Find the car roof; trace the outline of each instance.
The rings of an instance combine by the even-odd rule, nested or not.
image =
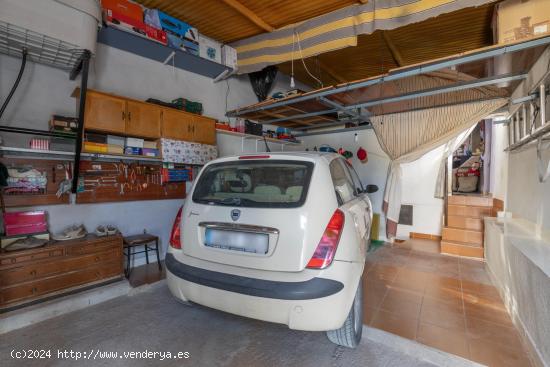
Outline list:
[[[330,163],[334,159],[341,156],[335,153],[314,151],[288,151],[286,152],[267,152],[249,153],[245,153],[238,155],[219,158],[211,162],[223,162],[239,160],[239,158],[244,156],[251,157],[258,156],[258,158],[266,156],[280,160],[303,160],[312,161],[316,163],[321,162]]]

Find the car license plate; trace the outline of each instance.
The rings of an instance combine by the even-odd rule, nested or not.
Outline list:
[[[205,246],[229,250],[245,252],[250,253],[265,254],[268,252],[269,234],[232,231],[228,230],[220,230],[207,228],[205,234]]]

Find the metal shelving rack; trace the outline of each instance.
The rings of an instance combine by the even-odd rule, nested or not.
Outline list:
[[[75,150],[73,160],[73,171],[72,192],[76,193],[78,182],[79,166],[81,155],[83,131],[83,121],[85,108],[88,76],[91,52],[85,49],[81,49],[74,45],[4,22],[0,22],[0,53],[15,57],[22,57],[23,50],[27,50],[27,58],[31,61],[68,71],[70,80],[75,80],[77,76],[81,74],[80,89],[80,97],[77,114],[79,123],[76,136],[42,130],[24,128],[13,126],[0,125],[0,131],[5,132],[31,135],[66,138],[75,140]],[[51,155],[51,151],[43,151]]]

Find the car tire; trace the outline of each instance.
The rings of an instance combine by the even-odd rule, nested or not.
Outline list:
[[[359,343],[362,336],[363,323],[362,286],[362,280],[360,280],[351,309],[343,325],[339,329],[327,331],[327,336],[330,341],[338,345],[350,348],[355,348]]]

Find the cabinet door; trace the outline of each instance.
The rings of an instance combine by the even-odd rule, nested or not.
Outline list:
[[[167,109],[163,109],[162,114],[162,136],[171,139],[191,141],[193,136],[192,129],[193,122],[192,118],[188,114],[173,110]]]
[[[208,118],[200,116],[193,116],[193,141],[204,144],[215,145],[216,143],[216,139],[215,120]]]
[[[84,121],[86,129],[122,134],[125,132],[125,119],[126,101],[123,99],[101,94],[89,92],[86,98],[86,107]]]
[[[150,104],[132,101],[128,101],[127,104],[126,135],[136,136],[139,137],[156,139],[160,137],[161,108],[155,106]]]

